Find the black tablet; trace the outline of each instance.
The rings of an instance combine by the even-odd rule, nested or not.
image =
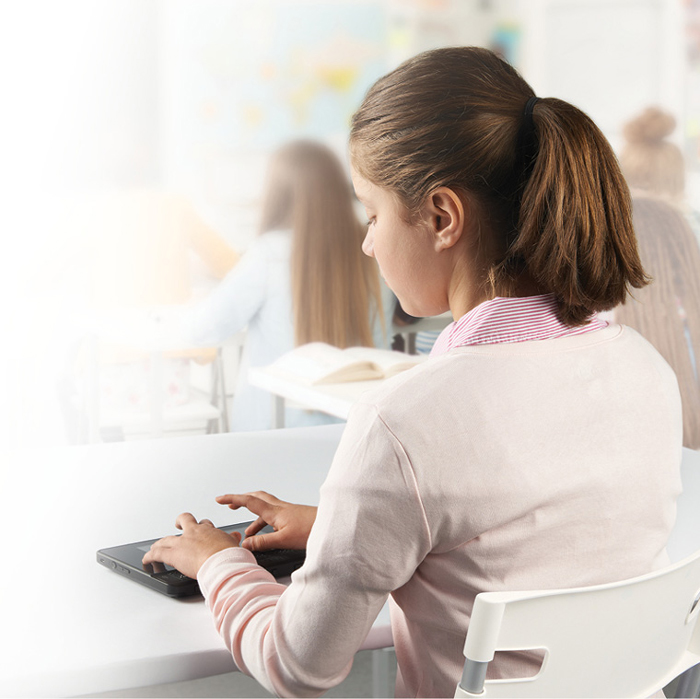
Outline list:
[[[184,575],[172,567],[159,563],[146,566],[142,565],[142,558],[158,538],[104,549],[97,550],[97,562],[120,575],[172,597],[182,597],[200,594],[197,581]],[[286,577],[303,564],[305,557],[305,550],[278,549],[254,553],[258,563],[269,571],[277,578]],[[239,531],[244,538],[244,531],[251,521],[220,527],[225,532]],[[272,531],[271,527],[265,527],[262,532]]]

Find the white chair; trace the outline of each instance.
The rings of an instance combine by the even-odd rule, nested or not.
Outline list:
[[[516,592],[488,592],[477,595],[465,643],[465,664],[462,678],[457,688],[455,697],[649,697],[683,673],[674,696],[697,696],[700,683],[700,545],[700,453],[684,449],[682,469],[683,493],[678,502],[678,519],[668,547],[673,564],[663,570],[625,581],[577,589]],[[540,649],[545,651],[544,661],[537,675],[531,678],[508,680],[485,680],[486,670],[496,650]]]
[[[465,667],[455,697],[649,697],[679,675],[700,662],[700,556],[699,552],[662,570],[626,581],[576,589],[522,592],[490,592],[477,595],[465,643]],[[543,649],[546,656],[538,674],[531,678],[508,680],[485,680],[486,670],[496,650]]]

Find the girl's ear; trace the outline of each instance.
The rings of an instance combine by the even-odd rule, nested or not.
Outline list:
[[[465,231],[466,215],[465,206],[458,194],[453,190],[447,187],[439,187],[428,196],[426,203],[426,216],[430,230],[434,238],[435,250],[439,251],[451,248],[459,241]]]

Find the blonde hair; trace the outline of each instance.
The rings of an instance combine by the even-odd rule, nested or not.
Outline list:
[[[636,198],[633,205],[634,219],[642,260],[654,279],[653,283],[638,293],[615,311],[615,320],[635,328],[653,344],[675,371],[679,382],[684,414],[684,446],[700,449],[700,310],[700,249],[694,234],[682,213],[667,203],[649,198]],[[696,363],[693,367],[693,355]]]
[[[649,107],[625,125],[623,131],[626,141],[620,156],[620,163],[630,188],[646,193],[666,197],[672,200],[681,200],[684,194],[685,182],[685,169],[683,155],[676,145],[666,140],[676,127],[676,120],[672,115],[656,107]]]
[[[300,140],[288,144],[279,149],[271,158],[262,209],[260,233],[275,230],[293,230],[291,273],[295,339],[297,345],[319,341],[342,347],[374,344],[370,316],[375,314],[383,318],[377,265],[361,251],[364,230],[354,212],[351,186],[340,162],[330,149],[314,141]]]
[[[486,49],[462,46],[425,52],[409,60],[374,84],[353,119],[350,141],[352,164],[364,178],[395,193],[412,216],[432,191],[439,186],[450,187],[472,202],[478,210],[486,294],[492,296],[515,296],[526,279],[532,279],[542,292],[556,295],[559,319],[570,325],[584,324],[594,312],[612,309],[623,300],[629,287],[642,287],[647,281],[638,256],[632,223],[629,192],[611,147],[595,124],[582,111],[563,101],[547,97],[533,102],[534,92],[515,69]]]

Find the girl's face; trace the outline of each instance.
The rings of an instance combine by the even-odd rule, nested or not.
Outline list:
[[[353,170],[352,179],[357,197],[364,206],[368,219],[366,236],[362,246],[365,254],[376,259],[383,277],[389,287],[398,298],[403,309],[411,315],[418,317],[440,314],[449,309],[446,271],[439,258],[428,226],[420,223],[408,224],[402,215],[403,207],[396,197],[389,191],[376,186]]]

